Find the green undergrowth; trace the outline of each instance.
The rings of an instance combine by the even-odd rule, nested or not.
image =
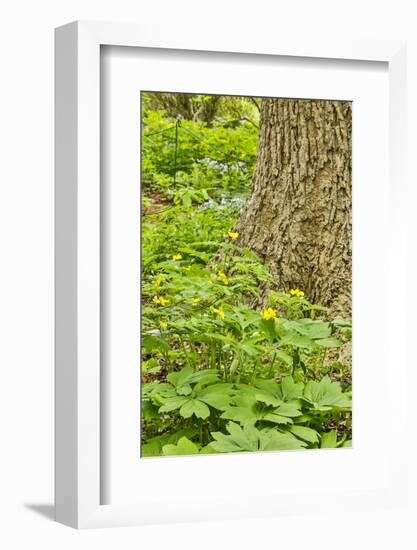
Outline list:
[[[176,186],[173,186],[173,134],[161,132],[176,122],[159,112],[146,112],[143,134],[159,132],[143,140],[142,163],[144,182],[142,193],[142,258],[141,343],[142,349],[141,412],[142,456],[189,455],[211,453],[313,449],[351,446],[351,368],[342,351],[349,347],[352,329],[349,320],[329,319],[326,309],[310,302],[301,289],[277,289],[265,265],[253,252],[239,244],[239,235],[233,229],[243,203],[255,164],[257,132],[250,123],[225,127],[215,123],[210,128],[202,123],[182,121],[183,135],[177,160]],[[243,158],[238,166],[236,157]]]

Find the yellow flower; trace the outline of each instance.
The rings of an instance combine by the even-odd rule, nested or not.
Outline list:
[[[164,330],[167,329],[168,325],[166,322],[161,321],[159,324],[160,328]]]
[[[228,282],[228,278],[224,272],[220,271],[218,273],[219,278],[222,280],[223,284],[228,285],[229,281]]]
[[[155,304],[164,306],[169,304],[169,300],[166,298],[162,296],[161,297],[155,296],[153,299],[153,301]]]
[[[231,239],[235,240],[239,237],[239,233],[238,232],[230,231],[229,230],[228,234]]]
[[[192,304],[194,305],[198,304],[201,300],[200,298],[192,298]]]
[[[292,289],[289,291],[290,295],[298,297],[304,297],[305,293],[297,288],[296,289]]]
[[[182,259],[182,255],[179,253],[174,255],[173,254],[172,259],[174,261],[180,260]]]
[[[220,319],[223,320],[225,319],[225,315],[224,311],[222,307],[219,307],[218,309],[211,305],[208,311],[211,313],[217,314]]]
[[[271,308],[268,308],[264,310],[262,314],[263,319],[268,320],[273,320],[277,319],[277,316],[275,310]]]
[[[166,279],[164,276],[158,276],[155,282],[156,286],[158,287],[167,280]]]

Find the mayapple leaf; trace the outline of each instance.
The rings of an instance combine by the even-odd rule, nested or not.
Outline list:
[[[181,406],[180,411],[180,415],[184,418],[190,418],[193,414],[198,418],[204,419],[208,418],[210,414],[210,410],[208,406],[203,402],[196,399],[189,399]]]
[[[215,441],[211,442],[211,446],[218,452],[230,452],[257,451],[259,448],[259,441],[258,430],[246,424],[242,429],[237,423],[229,422],[226,428],[229,433],[229,436],[220,432],[212,432],[211,434]]]
[[[304,385],[302,382],[296,384],[291,376],[287,376],[282,379],[281,383],[278,383],[272,380],[257,379],[255,383],[257,388],[261,389],[266,392],[268,392],[280,401],[287,402],[297,400],[302,397],[303,393]]]
[[[162,449],[163,455],[167,456],[184,455],[193,455],[199,453],[199,449],[197,445],[185,437],[181,437],[177,444],[168,444],[163,446]]]
[[[181,395],[186,396],[191,394],[192,393],[192,389],[190,385],[188,384],[184,384],[180,386],[176,390],[179,395]]]
[[[297,425],[293,425],[288,430],[300,439],[312,444],[318,443],[319,439],[319,435],[317,431],[311,428]]]
[[[197,394],[199,400],[200,400],[212,407],[216,409],[223,410],[227,408],[230,405],[233,394],[233,384],[220,383],[218,384],[210,385],[205,388]]]
[[[210,443],[211,447],[217,452],[220,453],[237,452],[242,451],[247,449],[242,449],[241,446],[234,442],[232,438],[228,435],[226,435],[220,432],[212,432],[211,434],[215,441]]]
[[[259,430],[251,424],[246,424],[242,427],[230,421],[226,428],[229,433],[229,436],[220,432],[211,432],[215,441],[210,444],[216,452],[222,452],[264,451],[273,450],[291,450],[302,449],[306,447],[307,443],[298,439],[292,434],[288,432],[282,432],[275,429]]]
[[[284,425],[293,423],[292,419],[290,417],[282,416],[273,411],[263,415],[262,419],[276,424],[280,424]]]
[[[197,383],[202,385],[206,385],[211,384],[217,381],[219,377],[217,369],[203,369],[205,370],[198,371],[191,375],[188,383],[193,384]]]
[[[184,367],[179,371],[175,371],[168,374],[167,379],[173,386],[180,386],[188,382],[189,378],[191,377],[194,372],[193,368],[188,366],[185,367]]]
[[[289,401],[296,400],[302,397],[303,393],[304,386],[302,382],[296,384],[291,376],[287,376],[282,379],[280,386],[281,388],[281,396],[284,401]]]
[[[246,448],[246,450],[257,450],[259,442],[259,432],[253,425],[249,424],[242,427],[235,423],[229,422],[227,429],[234,441],[238,444],[243,448]]]
[[[213,448],[212,443],[209,443],[209,444],[201,448],[200,453],[201,454],[214,454],[218,452]]]
[[[190,400],[187,396],[175,396],[173,397],[168,397],[165,401],[163,405],[159,408],[159,413],[171,412],[180,408],[186,403]]]
[[[254,406],[250,407],[229,406],[222,414],[221,418],[235,421],[241,424],[253,424],[257,422],[261,417],[260,413]]]
[[[326,347],[330,348],[339,347],[343,344],[342,343],[341,341],[335,338],[322,338],[324,339],[319,339],[315,340],[317,344],[321,346],[322,347]]]
[[[338,382],[332,382],[328,376],[325,376],[320,382],[314,381],[309,381],[305,386],[303,395],[303,399],[313,406],[316,410],[327,411],[333,409],[331,408],[340,409],[351,408],[351,398],[349,393],[343,393]]]
[[[188,386],[191,384],[196,384],[198,383],[204,385],[210,384],[216,382],[218,379],[218,373],[216,369],[203,369],[199,371],[195,372],[193,368],[189,366],[185,366],[179,371],[175,371],[168,374],[167,379],[172,385],[178,388],[182,386]]]
[[[267,391],[265,391],[260,389],[256,391],[255,392],[255,396],[256,400],[270,406],[276,406],[280,405],[281,401],[281,400],[276,397],[272,394]]]
[[[181,437],[191,438],[195,436],[198,431],[194,428],[186,428],[173,433],[167,433],[162,435],[156,436],[150,439],[142,445],[141,450],[141,454],[143,457],[154,456],[162,456],[162,447],[167,444],[174,444],[178,442]]]
[[[285,345],[290,345],[301,348],[310,349],[315,349],[317,346],[316,342],[311,338],[307,336],[301,335],[294,332],[290,332],[282,337],[280,344]]]
[[[282,416],[290,417],[290,418],[299,416],[302,414],[300,408],[300,403],[295,402],[289,403],[291,402],[285,403],[285,402],[281,404],[273,411],[276,413]]]
[[[260,450],[266,451],[271,450],[299,450],[304,449],[308,444],[298,439],[292,434],[287,432],[283,433],[276,430],[272,430],[267,432],[262,432],[261,439]]]
[[[330,323],[324,321],[318,320],[315,321],[309,320],[310,322],[306,323],[305,320],[301,320],[297,321],[294,321],[291,325],[297,332],[314,340],[328,338],[331,334],[332,331]]]
[[[320,447],[323,448],[336,448],[337,446],[337,433],[334,429],[333,431],[323,433],[321,436],[321,440]]]

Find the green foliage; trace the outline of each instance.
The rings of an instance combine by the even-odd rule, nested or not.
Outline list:
[[[315,426],[323,430],[326,425],[324,411],[330,415],[350,410],[351,406],[350,392],[342,392],[339,382],[331,382],[328,377],[324,377],[321,382],[295,382],[292,376],[286,375],[279,384],[276,380],[257,378],[249,383],[219,381],[219,373],[214,369],[195,370],[187,366],[168,375],[167,382],[151,382],[143,384],[142,393],[143,407],[154,406],[158,408],[158,414],[169,413],[175,426],[183,425],[183,419],[187,420],[194,416],[193,425],[196,431],[201,433],[207,419],[206,427],[215,426],[222,431],[206,432],[206,436],[199,439],[200,447],[204,442],[209,444],[211,451],[226,452],[221,450],[236,445],[236,434],[245,435],[252,438],[252,447],[247,443],[231,450],[271,450],[319,447],[320,435]],[[321,436],[320,447],[337,447],[337,432],[328,432]],[[184,449],[169,447],[170,454],[190,454],[191,445],[183,443],[179,446]],[[151,440],[151,449],[162,447],[165,455],[169,452],[163,448],[164,441],[157,437]],[[175,442],[185,435],[179,432],[170,435],[169,443]],[[226,436],[222,436],[225,430],[230,433]]]
[[[298,439],[289,432],[281,432],[277,430],[259,430],[251,425],[246,425],[240,426],[230,421],[226,427],[228,435],[220,432],[212,432],[214,442],[211,443],[211,447],[218,452],[268,451],[275,450],[288,450],[301,449],[305,447],[306,443]]]
[[[235,193],[244,194],[250,181],[255,164],[258,128],[245,119],[241,119],[237,125],[225,125],[223,120],[215,121],[209,126],[203,121],[195,122],[183,119],[176,119],[162,111],[146,110],[144,114],[142,133],[142,184],[145,190],[159,191],[178,204],[189,206],[193,203],[200,204],[207,200],[221,197],[225,193]],[[174,177],[176,185],[173,187]]]
[[[325,308],[313,303],[298,289],[274,290],[273,280],[262,260],[239,242],[239,235],[233,231],[255,163],[257,130],[252,122],[232,123],[233,104],[224,104],[210,123],[182,119],[180,125],[165,111],[149,109],[157,100],[144,97],[145,112],[142,133],[142,272],[141,336],[142,358],[142,456],[181,455],[211,453],[348,447],[351,443],[351,373],[343,352],[351,339],[351,325],[349,321],[329,319]],[[176,185],[173,187],[175,131],[178,135]]]

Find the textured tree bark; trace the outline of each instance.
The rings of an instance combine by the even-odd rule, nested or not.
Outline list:
[[[351,318],[352,247],[351,243],[352,221],[351,129],[352,125],[351,102],[322,100],[264,99],[261,111],[261,126],[257,162],[250,192],[236,227],[240,235],[240,244],[249,247],[262,257],[273,275],[277,288],[284,291],[297,287],[303,290],[311,301],[330,308],[331,313],[339,317]]]

